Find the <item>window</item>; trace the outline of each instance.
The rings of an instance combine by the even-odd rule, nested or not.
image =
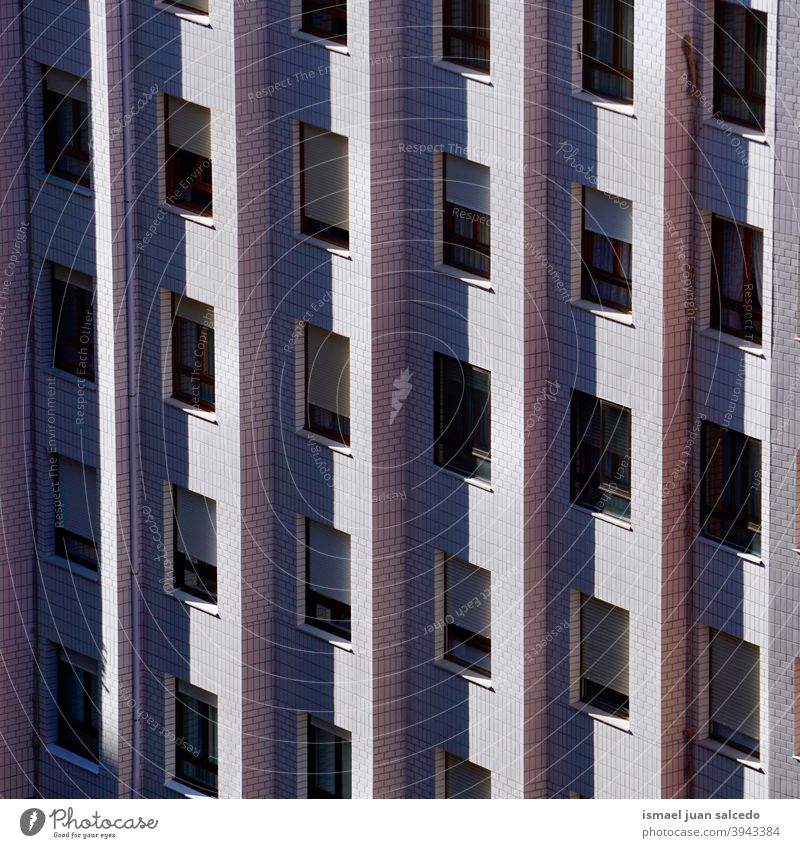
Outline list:
[[[444,155],[443,259],[446,264],[488,278],[490,274],[490,172],[487,167],[455,156]]]
[[[627,611],[591,597],[581,596],[580,619],[580,698],[582,702],[595,706],[621,717],[627,717],[629,713],[629,615]]]
[[[449,753],[445,753],[445,799],[491,799],[491,772],[468,761]]]
[[[490,35],[489,0],[443,0],[443,59],[469,67],[488,74],[490,69]]]
[[[445,658],[488,677],[491,673],[491,617],[490,572],[449,556],[444,563],[445,605]]]
[[[709,736],[730,746],[754,756],[759,757],[760,716],[759,651],[758,647],[717,630],[709,630]]]
[[[208,0],[163,0],[163,2],[189,12],[207,16],[209,12],[209,4]]]
[[[305,580],[306,584],[305,617],[306,623],[349,639],[351,630],[350,573],[350,537],[346,534],[306,518]]]
[[[64,648],[59,648],[57,662],[57,745],[82,757],[97,761],[99,756],[99,687],[96,663],[67,652]]]
[[[98,561],[95,536],[97,528],[97,490],[95,469],[63,456],[53,456],[51,460],[51,477],[53,481],[53,489],[55,512],[55,554],[75,564],[97,571]]]
[[[51,303],[53,359],[53,367],[92,382],[94,381],[94,322],[93,283],[90,277],[57,265],[52,265]]]
[[[762,233],[749,227],[731,222],[714,216],[712,222],[712,249],[711,326],[716,329],[748,340],[756,344],[761,344],[762,322],[762,274],[763,258]]]
[[[308,797],[314,799],[327,798],[351,799],[351,742],[349,736],[317,724],[314,719],[309,718],[307,729],[307,777]]]
[[[584,0],[583,44],[581,45],[584,89],[618,101],[633,102],[634,40],[634,0]]]
[[[199,409],[213,412],[215,408],[214,327],[214,308],[184,297],[173,295],[173,367],[172,396]]]
[[[166,174],[166,202],[204,216],[212,216],[211,114],[209,109],[172,96],[165,96],[166,122],[165,130]]]
[[[571,496],[573,501],[598,513],[605,513],[626,521],[630,521],[631,493],[630,468],[630,410],[576,390],[572,393],[571,410],[572,421],[571,470]]]
[[[218,722],[216,697],[181,681],[177,681],[175,705],[175,777],[180,781],[209,795],[218,796]]]
[[[761,554],[761,442],[742,434],[706,421],[702,426],[701,532],[708,537],[752,554]]]
[[[174,544],[174,586],[201,599],[216,603],[217,597],[217,572],[216,503],[212,500],[185,489],[175,486],[173,490]]]
[[[714,37],[714,109],[719,117],[763,131],[765,124],[767,16],[737,3],[716,1],[715,8]]]
[[[346,0],[302,0],[302,30],[340,44],[347,44],[347,5]]]
[[[434,457],[437,464],[466,475],[486,481],[491,479],[490,422],[490,373],[453,358],[437,353],[434,358],[435,397],[434,402]]]
[[[585,187],[583,191],[582,278],[582,297],[605,307],[625,312],[631,312],[632,204],[628,201]]]
[[[50,67],[44,74],[44,102],[43,107],[45,168],[48,173],[88,187],[90,183],[90,157],[88,96],[86,80],[71,75]]]
[[[306,323],[305,340],[305,428],[344,444],[350,444],[350,391],[349,340],[345,337]]]
[[[300,164],[301,224],[302,233],[345,247],[349,247],[349,215],[348,138],[307,125],[301,124]]]

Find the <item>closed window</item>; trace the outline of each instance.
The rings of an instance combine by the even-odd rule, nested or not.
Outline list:
[[[349,638],[351,630],[350,563],[350,537],[346,534],[306,518],[306,572],[305,619],[308,624]]]
[[[464,759],[446,752],[445,757],[445,773],[444,777],[445,789],[445,799],[491,799],[491,772]]]
[[[724,743],[756,757],[759,755],[760,717],[759,648],[754,645],[735,638],[718,630],[711,630],[709,634],[709,736]]]
[[[721,118],[761,130],[765,127],[767,15],[737,3],[716,1],[715,8],[714,35],[714,110]]]
[[[95,539],[99,529],[96,473],[94,468],[62,456],[52,457],[50,475],[53,486],[55,513],[55,554],[73,564],[96,570],[99,564]]]
[[[488,278],[490,274],[491,211],[490,206],[490,172],[487,167],[456,156],[444,155],[443,259],[446,264]]]
[[[490,17],[489,0],[443,0],[443,58],[488,74],[490,69]]]
[[[606,513],[626,521],[630,520],[631,493],[630,460],[630,410],[578,391],[573,391],[571,406],[572,425],[571,430],[571,499],[597,513]]]
[[[199,598],[213,602],[217,601],[217,564],[216,503],[212,500],[185,489],[175,486],[173,490],[174,540],[174,586]]]
[[[762,287],[763,253],[762,233],[755,229],[713,216],[712,233],[713,253],[711,300],[711,327],[760,345],[762,336]]]
[[[435,397],[434,402],[434,457],[437,464],[466,475],[487,481],[491,478],[490,373],[459,360],[437,353],[434,358]]]
[[[93,283],[90,277],[60,266],[52,265],[51,312],[52,344],[53,367],[92,382],[94,378],[94,322]]]
[[[218,718],[216,697],[181,681],[177,681],[175,704],[175,777],[180,781],[209,795],[218,796]]]
[[[215,411],[214,322],[214,311],[212,307],[184,297],[173,295],[173,365],[172,396],[201,410]]]
[[[629,615],[627,611],[591,597],[581,596],[580,621],[580,695],[581,701],[622,717],[627,717],[629,713]]]
[[[346,0],[302,0],[302,30],[340,44],[347,44],[347,5]]]
[[[301,228],[303,233],[345,247],[349,246],[349,187],[348,164],[348,138],[307,125],[301,124],[300,164]]]
[[[307,728],[307,783],[308,797],[314,799],[327,798],[351,799],[351,743],[349,735],[344,732],[322,726],[309,717]]]
[[[344,444],[350,444],[350,362],[349,339],[307,323],[305,334],[305,426],[308,430],[325,436]]]
[[[761,549],[761,442],[741,433],[707,422],[702,423],[701,533],[711,538],[747,552],[759,554]]]
[[[634,0],[584,0],[584,19],[582,53],[584,89],[621,102],[633,102],[634,55]]]
[[[97,760],[99,756],[99,724],[100,704],[99,683],[96,663],[68,652],[64,648],[59,648],[57,662],[57,745],[87,759]]]
[[[167,203],[206,216],[212,216],[212,183],[211,118],[209,109],[172,96],[165,96],[166,119],[165,134],[166,163],[165,163]]]
[[[52,68],[44,72],[44,101],[43,108],[45,169],[51,174],[85,186],[90,186],[90,134],[87,84],[85,80]]]
[[[605,307],[625,312],[631,312],[632,206],[630,202],[589,188],[583,188],[582,280],[582,297]]]
[[[445,658],[485,676],[491,675],[491,615],[490,572],[449,556],[444,563],[445,603]]]

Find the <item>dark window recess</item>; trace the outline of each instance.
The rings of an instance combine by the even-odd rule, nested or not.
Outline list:
[[[300,166],[300,220],[302,233],[347,248],[349,244],[349,147],[348,138],[301,123]]]
[[[488,278],[491,270],[490,256],[491,232],[489,168],[454,156],[444,156],[443,257],[445,264]]]
[[[302,7],[302,31],[342,44],[347,44],[347,5],[346,0],[303,0]]]
[[[746,552],[758,555],[761,550],[761,442],[707,421],[702,423],[701,533],[706,536]]]
[[[214,328],[199,323],[177,313],[174,318],[173,335],[173,380],[172,393],[173,397],[204,411],[215,411],[215,403]]]
[[[347,445],[350,443],[350,398],[349,339],[310,324],[305,324],[305,425],[306,429]]]
[[[445,562],[445,658],[487,677],[491,674],[491,605],[489,572],[453,558],[447,558]]]
[[[350,739],[318,726],[309,718],[307,728],[307,785],[308,797],[313,799],[330,798],[347,799],[351,798],[351,744]]]
[[[54,554],[67,560],[71,564],[94,570],[98,569],[98,556],[95,535],[99,526],[96,521],[97,507],[96,469],[59,455],[55,464],[51,464],[51,481],[54,488]]]
[[[720,631],[711,630],[709,649],[709,736],[755,758],[759,758],[760,715],[759,652],[757,646],[742,641]]]
[[[631,258],[632,254],[631,237],[631,205],[629,201],[612,197],[591,189],[583,189],[583,222],[582,245],[583,259],[581,280],[583,299],[598,303],[607,308],[630,313],[632,304],[631,287]]]
[[[441,354],[435,354],[434,361],[435,385],[434,412],[435,425],[434,438],[434,457],[436,463],[468,476],[487,481],[491,479],[490,373],[461,361]]]
[[[87,759],[97,761],[99,757],[99,687],[97,674],[74,664],[63,650],[59,650],[58,663],[57,696],[58,717],[57,726],[57,745]]]
[[[584,0],[583,42],[581,46],[584,89],[621,102],[633,102],[634,50],[634,0]]]
[[[580,655],[581,670],[580,679],[580,700],[621,717],[627,717],[629,713],[629,615],[627,611],[593,598],[581,596],[580,623],[581,630]]]
[[[175,714],[176,733],[175,750],[175,776],[179,781],[204,793],[216,797],[218,793],[218,726],[217,707],[182,691],[179,683],[176,695]]]
[[[217,598],[216,531],[216,507],[215,502],[198,494],[179,487],[173,487],[174,543],[174,586],[201,599],[216,603]]]
[[[578,391],[573,391],[571,405],[571,437],[571,496],[573,501],[598,513],[606,513],[626,521],[630,521],[631,491],[630,466],[630,410]]]
[[[712,222],[712,234],[713,252],[711,300],[711,327],[760,345],[762,338],[762,273],[763,263],[762,232],[715,217]]]
[[[53,367],[81,378],[90,382],[94,382],[94,315],[93,292],[87,278],[80,275],[81,285],[67,281],[70,276],[78,278],[76,274],[70,275],[67,271],[54,270],[52,279],[51,316],[53,355]]]
[[[51,68],[44,76],[43,128],[45,169],[48,173],[84,186],[90,186],[90,132],[87,88],[86,81]]]
[[[760,130],[765,127],[767,15],[736,3],[716,1],[715,8],[714,50],[714,110],[720,118]]]
[[[490,0],[443,0],[443,59],[475,69],[485,74],[490,72]]]
[[[306,575],[305,619],[308,624],[350,639],[351,627],[350,572],[350,539],[348,535],[306,518]]]
[[[166,96],[165,103],[167,117],[165,129],[166,177],[166,202],[170,204],[204,216],[212,216],[212,179],[210,110],[174,97]]]

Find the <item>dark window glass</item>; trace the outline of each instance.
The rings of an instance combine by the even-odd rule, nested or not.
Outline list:
[[[217,707],[187,694],[181,690],[179,685],[176,697],[176,741],[175,746],[176,778],[187,785],[198,789],[207,794],[216,796],[218,791],[218,734]]]
[[[349,537],[345,534],[306,518],[306,556],[305,566],[306,594],[305,605],[306,623],[349,639],[351,632],[350,576]]]
[[[488,74],[490,69],[490,17],[489,0],[443,0],[443,59],[460,64]]]
[[[351,798],[351,743],[349,739],[317,726],[309,719],[307,727],[308,744],[307,749],[307,782],[309,798]]]
[[[90,183],[89,113],[85,95],[77,96],[80,82],[76,77],[75,96],[55,91],[47,87],[47,78],[45,74],[44,91],[44,147],[45,169],[51,174],[88,187]]]
[[[73,664],[65,652],[60,650],[58,660],[57,701],[58,711],[57,734],[57,744],[63,748],[88,759],[97,760],[99,756],[99,694],[98,675]]]
[[[167,118],[165,126],[166,180],[167,203],[204,216],[211,216],[213,212],[212,201],[212,169],[210,139],[210,113],[208,109],[173,97],[165,97]]]
[[[180,315],[174,317],[173,334],[173,378],[172,395],[177,399],[191,404],[196,408],[208,411],[215,411],[214,330]]]
[[[94,537],[98,527],[96,516],[96,470],[63,457],[57,457],[55,463],[51,463],[51,479],[54,486],[54,553],[72,563],[93,570],[98,568],[97,542]]]
[[[94,382],[94,311],[92,291],[67,282],[54,274],[52,280],[52,321],[53,367],[82,378],[90,382]]]
[[[453,558],[447,558],[445,565],[445,658],[485,676],[491,675],[491,617],[490,572]]]
[[[173,487],[174,587],[216,604],[217,598],[216,536],[215,515],[213,504],[198,494]],[[199,551],[209,551],[203,558],[195,553]],[[207,563],[206,559],[215,559]]]
[[[347,44],[347,5],[346,0],[303,0],[302,7],[302,30],[304,31],[341,44]]]
[[[485,208],[482,212],[468,205],[471,194],[479,194],[475,190],[482,184],[489,169],[475,163],[455,162],[456,157],[445,156],[444,160],[443,257],[446,264],[468,271],[485,278],[490,277],[491,218]],[[473,177],[465,169],[465,165],[472,170]],[[460,194],[465,198],[460,201]]]
[[[584,22],[582,52],[584,89],[622,102],[633,102],[634,40],[634,0],[584,0]]]
[[[596,220],[606,208],[614,219],[627,218],[627,228],[630,229],[630,203],[623,200],[584,189],[582,248],[583,257],[581,281],[583,298],[608,308],[624,312],[631,312],[631,266],[632,246],[628,241],[618,237],[618,231],[625,229],[614,220]]]

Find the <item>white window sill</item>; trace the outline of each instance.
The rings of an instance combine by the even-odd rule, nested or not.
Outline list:
[[[324,250],[330,254],[348,260],[352,260],[352,256],[349,248],[344,248],[335,244],[316,237],[307,235],[302,233],[296,233],[296,239],[303,244]]]
[[[96,391],[96,383],[87,379],[61,370],[51,366],[44,366],[43,372],[58,378],[64,382],[77,385],[92,391]]]
[[[632,532],[633,528],[631,523],[622,520],[608,514],[594,511],[580,504],[573,502],[571,505],[573,509],[591,516],[596,519],[604,521],[627,531]]]
[[[100,772],[100,765],[96,762],[92,761],[65,749],[55,744],[46,745],[47,752],[55,757],[78,767],[93,774],[98,775]]]
[[[490,483],[476,478],[467,476],[461,472],[455,471],[447,467],[436,464],[436,468],[441,472],[448,476],[452,477],[466,484],[487,492],[493,493],[494,490]]]
[[[490,292],[494,292],[490,279],[480,277],[471,275],[463,270],[444,264],[438,264],[434,266],[434,271],[459,280],[465,283]]]
[[[40,172],[39,177],[44,183],[68,190],[72,193],[89,198],[94,198],[94,191],[90,188],[57,176],[44,172]]]
[[[765,561],[761,555],[757,555],[751,554],[729,545],[701,534],[698,536],[717,550],[734,555],[742,560],[762,567],[766,565]]]
[[[193,213],[181,207],[165,202],[161,206],[162,210],[168,213],[187,221],[198,224],[210,229],[216,229],[213,217],[205,216]]]
[[[466,66],[443,59],[438,59],[433,62],[433,66],[442,70],[456,74],[466,79],[490,86],[493,86],[491,76],[476,70],[472,70]]]
[[[45,562],[51,565],[65,570],[76,576],[83,578],[96,583],[100,581],[99,572],[76,563],[71,563],[66,559],[53,554],[44,559]]]
[[[310,442],[318,444],[344,456],[352,457],[353,455],[351,447],[335,440],[302,428],[296,431],[298,435]]]
[[[169,3],[161,2],[155,0],[154,7],[158,10],[170,13],[183,20],[211,28],[209,15],[191,11]]]
[[[188,786],[173,778],[171,778],[165,782],[164,786],[168,789],[180,794],[186,798],[195,799],[218,800],[212,796],[208,795],[194,788]]]
[[[764,767],[760,761],[748,756],[742,752],[722,742],[709,738],[698,739],[698,744],[703,748],[727,758],[735,761],[741,765],[759,772],[765,773]]]
[[[314,44],[335,53],[343,55],[350,55],[350,51],[348,46],[328,40],[320,36],[298,29],[292,31],[292,36],[297,39],[304,42]]]
[[[208,601],[204,601],[191,594],[179,589],[171,589],[167,588],[166,594],[185,604],[187,606],[217,618],[219,618],[218,605]]]
[[[636,118],[635,112],[633,104],[621,103],[581,89],[574,89],[572,95],[574,99],[591,104],[595,107],[604,109],[627,117]]]
[[[717,118],[712,114],[708,114],[703,120],[703,125],[717,129],[722,132],[727,134],[729,131],[749,141],[760,144],[768,145],[768,140],[766,134],[752,128],[737,124],[721,117]]]
[[[584,714],[597,721],[603,723],[632,735],[630,720],[606,712],[594,706],[579,701],[570,703],[571,708],[580,713]]]
[[[634,326],[632,313],[625,313],[620,311],[605,309],[596,303],[579,298],[574,298],[569,302],[573,307],[590,313],[598,317],[606,319],[628,326]]]
[[[216,413],[199,409],[191,405],[177,399],[171,397],[167,397],[163,399],[165,405],[169,406],[187,414],[201,419],[214,424],[218,424]]]
[[[298,630],[327,643],[332,646],[349,653],[354,653],[352,642],[341,636],[338,636],[329,632],[305,623],[299,623]]]
[[[444,658],[441,657],[434,660],[434,666],[448,673],[453,676],[459,677],[470,683],[474,684],[491,691],[495,691],[491,679],[471,671],[468,669]]]
[[[750,343],[743,339],[709,327],[701,331],[702,336],[733,347],[747,353],[766,360],[766,355],[762,346],[757,345]]]

